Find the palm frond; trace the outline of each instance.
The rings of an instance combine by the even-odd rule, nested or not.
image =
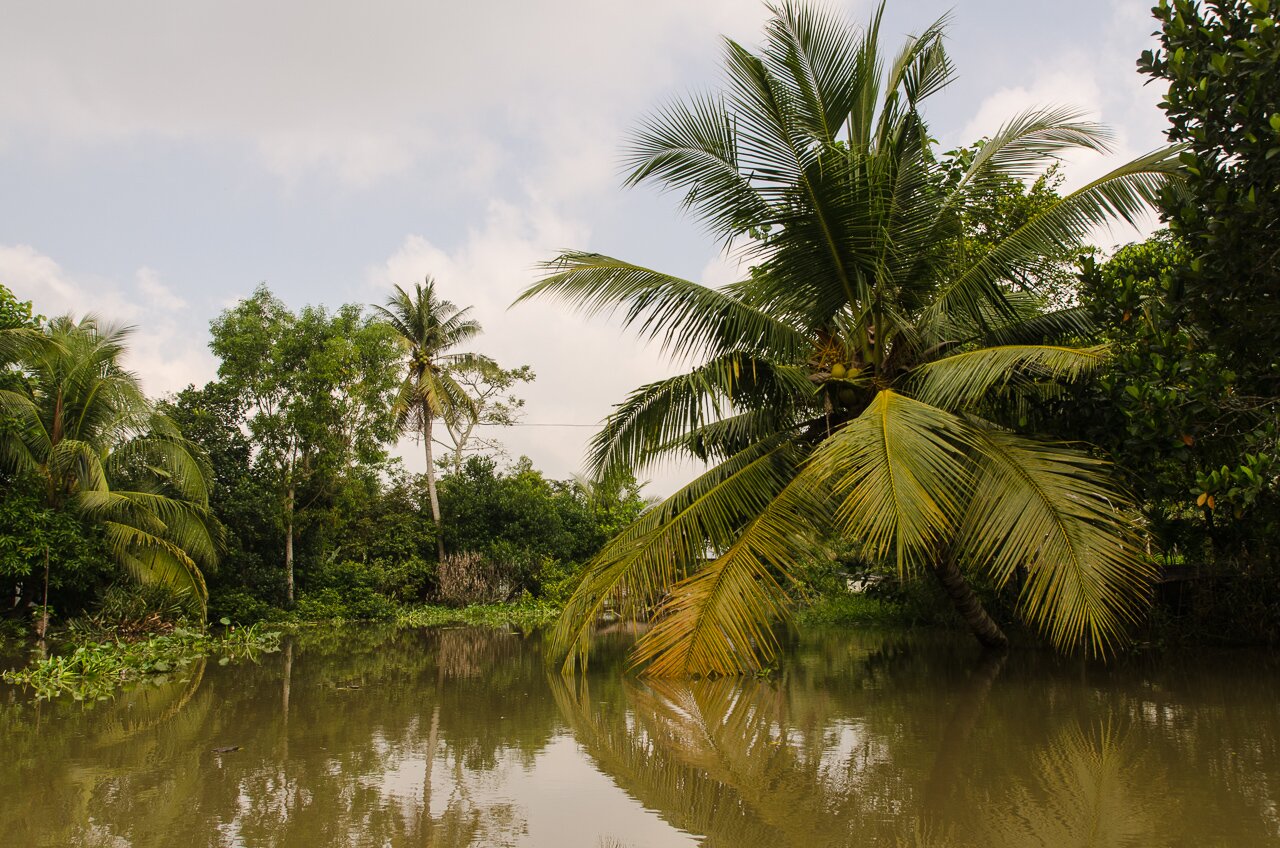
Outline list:
[[[907,575],[930,563],[948,543],[962,508],[968,503],[971,472],[968,439],[970,428],[953,414],[890,390],[881,390],[863,413],[823,441],[814,451],[801,476],[813,487],[830,488],[837,505],[836,520],[846,535],[861,542],[872,555],[895,560],[900,574]]]
[[[592,628],[601,611],[615,601],[626,615],[642,614],[663,598],[669,589],[705,561],[709,553],[729,549],[740,530],[792,480],[803,455],[785,432],[759,442],[708,471],[648,511],[605,546],[587,566],[581,579],[550,634],[550,658],[563,662],[566,673],[585,666]]]
[[[1144,211],[1153,209],[1162,190],[1179,181],[1178,148],[1166,148],[1149,153],[1119,167],[1064,197],[1034,216],[952,280],[940,288],[927,313],[934,314],[955,311],[978,317],[983,308],[995,307],[1007,312],[1000,283],[1030,257],[1042,256],[1077,244],[1095,227],[1107,224],[1117,218],[1133,224]]]
[[[591,442],[587,462],[590,473],[597,478],[610,477],[620,469],[643,470],[654,461],[670,456],[674,449],[694,447],[685,437],[742,409],[766,406],[785,420],[787,410],[794,409],[813,396],[813,388],[806,376],[793,368],[776,366],[771,362],[736,351],[714,358],[689,372],[642,386],[617,407]]]
[[[1021,565],[1028,573],[1018,602],[1024,616],[1062,650],[1086,641],[1095,654],[1106,654],[1125,638],[1127,627],[1137,619],[1154,577],[1154,567],[1144,552],[1128,499],[1113,486],[1106,463],[1063,445],[1048,444],[987,428],[978,434],[980,463],[973,496],[960,523],[956,546],[970,566],[988,570],[1002,586]]]
[[[734,350],[754,350],[786,359],[795,357],[810,346],[806,337],[761,309],[754,308],[721,291],[598,254],[568,251],[543,267],[549,274],[519,296],[516,304],[539,296],[566,300],[589,317],[599,313],[612,314],[621,310],[623,326],[637,329],[640,337],[659,341],[664,351],[675,357],[696,353],[713,355]]]
[[[787,579],[795,567],[799,540],[808,534],[821,533],[827,524],[823,500],[808,480],[793,479],[741,532],[730,547],[704,567],[674,585],[657,611],[655,626],[641,637],[632,655],[633,664],[646,666],[646,673],[658,676],[725,675],[754,672],[773,659],[779,646],[772,627],[789,612],[788,600],[779,579]]]
[[[1103,153],[1108,151],[1112,133],[1103,125],[1083,119],[1086,113],[1070,107],[1030,108],[1015,116],[998,129],[996,133],[983,141],[977,153],[954,189],[956,196],[961,197],[973,187],[988,184],[994,179],[1010,178],[1022,181],[1035,178],[1067,151],[1082,149]]]
[[[981,348],[954,354],[920,366],[916,373],[918,381],[915,397],[922,402],[954,412],[963,411],[982,401],[993,391],[1019,378],[1053,380],[1069,382],[1102,365],[1107,352],[1107,346],[1080,348],[1040,345],[1007,345]]]
[[[207,614],[208,592],[203,576],[195,563],[180,546],[135,527],[108,521],[103,523],[107,543],[114,556],[138,583],[164,585],[180,593],[197,621],[203,622]]]

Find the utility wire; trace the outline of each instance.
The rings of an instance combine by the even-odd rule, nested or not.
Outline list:
[[[501,427],[575,427],[579,428],[586,427],[590,427],[594,428],[602,425],[595,423],[538,423],[516,422],[509,424],[487,423],[478,423],[474,426]]]

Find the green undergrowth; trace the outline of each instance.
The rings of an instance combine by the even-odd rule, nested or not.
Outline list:
[[[152,676],[182,672],[194,663],[210,655],[221,655],[220,663],[244,657],[251,658],[278,650],[281,633],[254,626],[204,632],[179,626],[168,633],[131,641],[119,640],[96,642],[66,643],[70,650],[37,660],[24,668],[3,672],[0,676],[5,682],[30,687],[40,700],[68,695],[77,700],[100,700],[109,697],[117,687]]]
[[[471,605],[464,607],[451,607],[432,605],[419,606],[402,610],[396,618],[396,624],[407,627],[419,627],[449,624],[463,624],[494,627],[512,625],[523,628],[542,626],[553,621],[560,613],[560,606],[541,600],[527,599],[510,604]]]
[[[934,622],[931,617],[921,616],[920,611],[903,604],[865,594],[848,593],[837,595],[827,595],[803,603],[796,609],[795,620],[798,625],[850,625],[884,627],[905,627]]]

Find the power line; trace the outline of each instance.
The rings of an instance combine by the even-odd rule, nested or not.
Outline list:
[[[476,426],[509,427],[564,427],[583,428],[587,427],[594,428],[601,426],[599,423],[540,423],[517,422],[509,424],[487,423],[477,423]]]

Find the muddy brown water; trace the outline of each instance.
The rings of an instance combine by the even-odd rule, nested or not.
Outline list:
[[[1132,659],[1106,667],[1029,652],[985,659],[963,636],[820,629],[799,635],[775,676],[760,680],[654,681],[622,674],[623,639],[605,643],[587,678],[567,681],[543,668],[538,635],[467,627],[400,631],[363,627],[313,631],[287,640],[285,649],[256,663],[204,664],[179,677],[135,687],[104,703],[32,702],[12,687],[0,688],[0,846],[538,846],[608,848],[655,846],[1046,846],[1280,846],[1280,656],[1237,650]]]

